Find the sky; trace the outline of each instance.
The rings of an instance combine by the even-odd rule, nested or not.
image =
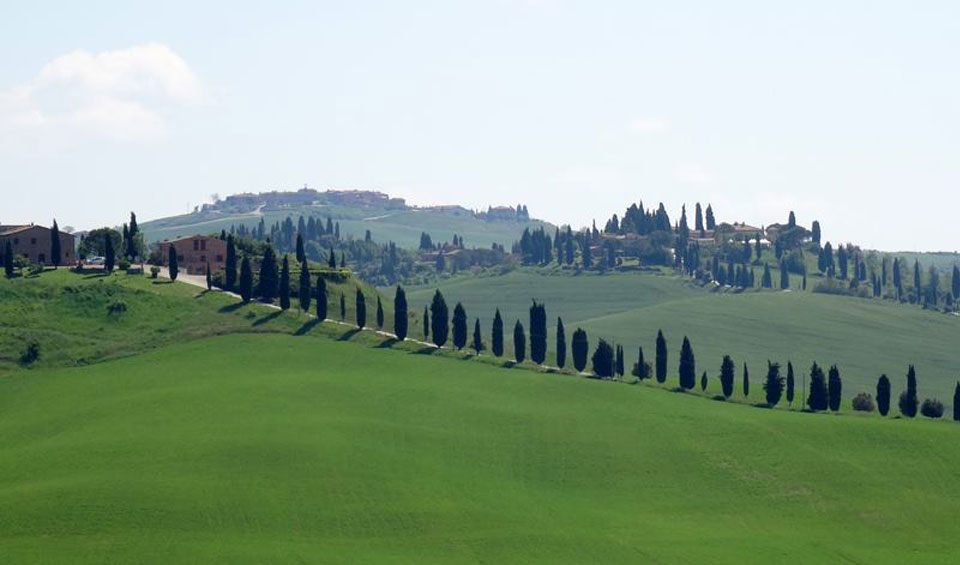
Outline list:
[[[631,202],[664,203],[674,217],[682,204],[711,203],[719,221],[782,222],[793,209],[801,225],[820,220],[825,239],[887,250],[960,250],[960,72],[960,2],[813,1],[788,3],[763,1],[689,2],[526,0],[351,2],[45,2],[41,0],[0,5],[0,224],[51,221],[81,229],[123,223],[132,209],[141,221],[188,212],[214,195],[301,187],[380,190],[418,204],[458,203],[473,208],[524,202],[533,216],[577,227],[621,213]]]

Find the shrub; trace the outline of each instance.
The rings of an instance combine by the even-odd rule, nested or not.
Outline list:
[[[116,301],[108,306],[108,311],[109,315],[115,316],[119,316],[127,311],[127,305],[122,301]]]
[[[21,354],[19,359],[20,365],[27,366],[32,364],[39,360],[40,356],[40,350],[39,343],[35,341],[30,341]]]
[[[865,392],[861,392],[852,399],[852,407],[854,411],[873,412],[876,407],[872,395]]]
[[[157,279],[160,272],[160,267],[159,267],[155,265],[150,267],[151,278],[153,279]]]
[[[125,271],[129,269],[131,265],[130,261],[126,258],[121,258],[118,263],[118,268],[123,271]]]
[[[934,419],[942,417],[944,410],[943,404],[938,399],[925,399],[922,404],[920,410],[922,415],[929,418],[934,418]]]
[[[41,274],[44,270],[44,266],[36,263],[31,263],[27,268],[28,274],[33,276]]]

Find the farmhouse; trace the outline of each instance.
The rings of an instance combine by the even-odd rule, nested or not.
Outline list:
[[[24,255],[31,263],[45,265],[53,265],[53,260],[51,256],[52,242],[52,230],[46,227],[32,224],[28,225],[0,225],[0,259],[5,252],[8,241],[11,245],[14,256]],[[60,265],[66,265],[75,261],[75,236],[61,231],[59,235],[61,252]]]
[[[206,273],[206,268],[209,263],[212,274],[225,269],[226,242],[215,237],[200,235],[194,235],[172,240],[165,240],[159,244],[160,252],[160,261],[162,265],[167,265],[171,246],[176,250],[178,268],[192,275],[202,275]]]

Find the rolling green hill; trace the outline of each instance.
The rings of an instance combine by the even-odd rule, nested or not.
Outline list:
[[[0,379],[0,546],[6,562],[437,562],[741,562],[761,560],[821,562],[949,562],[955,558],[960,525],[955,519],[960,453],[956,426],[947,423],[821,416],[727,404],[650,388],[514,370],[327,340],[273,335],[244,335],[203,339],[88,367],[18,372]]]
[[[765,373],[767,360],[794,363],[799,384],[813,362],[839,365],[847,398],[861,391],[874,392],[877,377],[884,372],[891,378],[896,395],[903,388],[908,364],[917,365],[921,396],[935,396],[948,405],[952,403],[953,389],[960,375],[960,360],[956,348],[960,340],[960,317],[883,301],[803,292],[749,291],[741,293],[713,292],[693,286],[680,277],[650,274],[584,274],[577,276],[541,274],[526,269],[498,277],[452,279],[439,286],[450,304],[462,301],[470,317],[480,316],[486,332],[496,307],[500,307],[508,330],[518,318],[527,326],[530,300],[545,301],[550,321],[549,349],[553,351],[553,332],[558,314],[564,320],[568,339],[577,325],[587,330],[594,344],[599,336],[624,345],[630,365],[636,358],[637,345],[643,346],[648,362],[653,360],[656,332],[662,328],[669,342],[671,371],[676,371],[682,337],[689,336],[696,355],[698,373],[706,370],[711,377],[718,375],[722,356],[729,353],[739,365],[747,361],[754,380],[754,398],[759,401],[763,392],[756,385]],[[422,309],[435,291],[431,287],[409,292],[411,310]]]
[[[525,228],[552,227],[548,223],[537,220],[501,219],[485,219],[459,206],[423,208],[415,208],[389,200],[332,195],[325,192],[317,192],[310,200],[296,199],[297,193],[285,193],[281,196],[264,197],[265,205],[233,207],[224,204],[189,214],[153,220],[140,224],[146,241],[150,242],[198,233],[217,233],[233,224],[254,228],[262,219],[268,225],[285,220],[289,215],[296,222],[299,216],[323,218],[339,222],[342,236],[363,239],[366,231],[370,230],[375,241],[383,243],[391,241],[402,247],[415,248],[419,245],[421,232],[428,232],[436,242],[451,241],[454,234],[463,235],[467,246],[485,248],[496,242],[508,247],[519,238]],[[373,195],[377,193],[359,193],[363,195]]]

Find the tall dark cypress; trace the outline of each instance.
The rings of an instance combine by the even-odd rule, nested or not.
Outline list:
[[[382,306],[382,302],[378,293],[377,299],[376,322],[378,329],[382,329],[384,322],[384,311]]]
[[[268,245],[264,252],[260,267],[260,273],[258,294],[261,299],[267,302],[272,302],[277,295],[279,282],[278,281],[276,256],[272,246]]]
[[[525,360],[526,352],[526,339],[524,329],[520,321],[517,319],[514,329],[514,351],[516,362],[521,363]]]
[[[735,371],[735,364],[729,355],[724,355],[721,366],[720,377],[724,398],[729,398],[733,393],[734,389]]]
[[[833,365],[829,370],[828,384],[829,406],[830,410],[835,412],[840,409],[842,398],[842,381],[837,366]]]
[[[807,400],[808,407],[814,411],[822,411],[827,409],[829,405],[829,395],[826,380],[822,368],[814,361],[810,371],[810,390]]]
[[[656,354],[655,361],[656,367],[655,371],[657,382],[663,384],[666,380],[667,374],[668,354],[666,341],[661,330],[659,330],[656,340]]]
[[[546,312],[544,304],[539,304],[534,300],[529,310],[530,324],[530,355],[533,362],[539,365],[543,364],[546,358],[547,326]]]
[[[309,312],[311,299],[312,299],[311,278],[308,264],[304,260],[300,267],[299,287],[298,292],[299,309],[304,312]]]
[[[110,235],[110,230],[106,230],[104,234],[104,249],[105,253],[104,255],[105,259],[104,264],[105,269],[108,273],[113,271],[115,264],[115,252],[112,239]]]
[[[177,280],[179,270],[178,265],[178,257],[176,248],[172,244],[168,246],[168,272],[170,280],[173,281]],[[112,243],[110,248],[112,251]]]
[[[480,318],[476,318],[473,333],[472,347],[477,355],[484,349],[481,332]]]
[[[402,341],[406,339],[408,328],[408,307],[404,289],[399,284],[396,290],[394,304],[394,331],[398,340]]]
[[[328,309],[327,285],[325,280],[322,275],[318,275],[317,282],[317,294],[316,315],[319,320],[323,320],[327,319]]]
[[[624,353],[622,345],[618,344],[616,348],[616,373],[618,377],[622,377],[624,374]]]
[[[430,307],[431,315],[431,328],[433,336],[433,342],[437,347],[441,347],[446,344],[449,336],[449,318],[448,307],[442,294],[438,289],[435,293]]]
[[[571,344],[571,351],[575,369],[579,372],[583,372],[586,366],[589,348],[588,337],[585,331],[578,327],[573,334]]]
[[[886,416],[889,412],[891,396],[891,385],[887,376],[884,374],[879,377],[876,388],[876,399],[878,411],[882,416]],[[955,411],[957,404],[955,401]]]
[[[795,381],[794,370],[791,362],[788,361],[787,367],[786,388],[786,399],[788,404],[792,406],[795,394]]]
[[[685,335],[682,345],[680,354],[679,375],[679,381],[680,387],[686,390],[694,388],[696,381],[696,376],[695,361],[694,354],[689,340]]]
[[[355,306],[356,312],[356,323],[359,329],[365,328],[366,324],[366,301],[363,292],[357,287],[356,292]]]
[[[959,422],[960,422],[960,381],[958,381],[956,385],[953,400],[953,420]]]
[[[429,309],[425,305],[423,315],[423,335],[425,340],[430,338],[430,322]]]
[[[911,419],[916,416],[918,407],[917,384],[916,372],[914,366],[910,365],[908,369],[907,378],[907,388],[901,395],[899,399],[899,407],[901,414]]]
[[[468,329],[467,328],[467,313],[462,305],[459,301],[455,306],[452,318],[452,334],[454,347],[461,351],[466,346]]]
[[[340,316],[340,320],[341,322],[345,321],[346,317],[346,306],[345,293],[341,293],[339,296]]]
[[[956,266],[953,267],[952,278],[951,290],[954,300],[956,301],[960,300],[960,267]]]
[[[296,240],[296,246],[295,250],[298,263],[303,263],[306,259],[304,245],[304,241],[302,233],[298,232]]]
[[[131,211],[130,216],[130,222],[128,230],[128,238],[126,250],[127,257],[131,262],[139,255],[138,243],[138,239],[137,237],[140,232],[135,213]]]
[[[328,258],[328,267],[331,269],[336,269],[337,267],[336,259],[335,254],[333,247],[331,247]]]
[[[243,303],[249,303],[252,297],[253,291],[253,275],[251,265],[248,257],[244,256],[241,262],[239,282],[239,287],[240,293]]]
[[[206,264],[205,279],[206,287],[208,291],[212,290],[212,279],[210,265],[208,261]]]
[[[564,368],[566,360],[566,351],[565,330],[563,324],[562,319],[558,316],[556,334],[556,362],[558,367],[562,369]]]
[[[708,384],[708,378],[707,373],[705,370],[702,374],[701,379],[701,391],[704,392],[706,391]]]
[[[781,290],[785,290],[790,288],[789,274],[786,263],[786,259],[782,259],[780,263],[780,286]]]
[[[501,357],[504,353],[503,330],[503,321],[499,309],[497,309],[494,318],[492,326],[491,338],[492,352],[497,357]]]
[[[51,241],[50,260],[56,269],[62,261],[62,255],[60,233],[56,219],[54,219],[51,229]]]
[[[749,371],[747,365],[745,361],[743,368],[743,394],[744,398],[749,397],[750,384],[749,377]]]
[[[780,373],[780,367],[779,363],[773,363],[768,360],[768,371],[764,386],[767,405],[774,408],[780,401],[784,387],[784,380]]]
[[[11,241],[7,240],[5,244],[4,257],[4,266],[5,276],[11,279],[14,275],[14,254]]]
[[[290,272],[288,255],[284,254],[280,276],[279,290],[280,306],[282,310],[287,310],[290,306]]]
[[[233,235],[231,234],[227,236],[226,243],[225,269],[224,278],[224,282],[225,290],[233,290],[237,282],[237,268],[236,247]]]

